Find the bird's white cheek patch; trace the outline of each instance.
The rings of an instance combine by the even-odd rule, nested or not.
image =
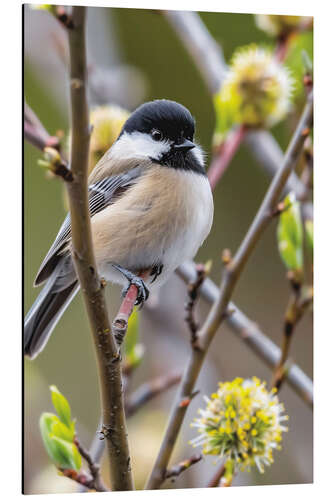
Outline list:
[[[113,155],[119,156],[120,158],[129,157],[135,157],[152,158],[157,160],[161,158],[163,154],[169,151],[170,147],[169,141],[154,141],[149,134],[138,132],[134,132],[130,134],[126,133],[113,145]]]

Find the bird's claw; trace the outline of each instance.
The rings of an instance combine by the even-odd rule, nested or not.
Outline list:
[[[135,276],[132,278],[127,278],[129,282],[127,286],[126,285],[122,291],[122,296],[125,297],[129,289],[132,285],[136,286],[136,287],[138,291],[137,298],[135,304],[136,305],[143,305],[144,302],[148,299],[149,295],[149,291],[145,283],[142,278]]]

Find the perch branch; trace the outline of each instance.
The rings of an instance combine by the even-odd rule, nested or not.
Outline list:
[[[312,125],[313,115],[313,103],[312,94],[310,94],[306,105],[298,125],[289,145],[280,168],[274,177],[263,201],[252,223],[235,256],[225,268],[224,274],[222,279],[218,298],[213,305],[204,324],[198,333],[198,341],[200,349],[192,350],[191,355],[180,386],[169,420],[162,444],[151,474],[146,486],[147,489],[158,489],[162,483],[165,471],[167,467],[188,406],[179,405],[181,401],[192,393],[207,351],[212,340],[226,314],[230,299],[242,271],[251,254],[271,220],[284,186],[300,155],[304,141]]]
[[[80,284],[89,318],[98,364],[99,382],[102,406],[103,423],[102,432],[107,444],[112,488],[116,490],[132,490],[133,486],[127,437],[123,398],[120,361],[115,340],[111,334],[110,324],[102,284],[98,275],[93,250],[88,203],[88,162],[90,131],[86,87],[86,70],[85,23],[86,8],[82,7],[73,7],[72,16],[73,28],[68,31],[70,55],[71,131],[71,169],[73,176],[73,181],[66,184],[69,198],[72,230],[73,260]]]

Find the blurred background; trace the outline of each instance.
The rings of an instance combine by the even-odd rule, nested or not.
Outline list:
[[[167,21],[158,11],[108,8],[88,8],[88,47],[89,65],[93,82],[90,98],[90,106],[111,102],[132,110],[142,102],[157,98],[166,98],[178,101],[190,109],[197,121],[197,139],[208,154],[208,164],[215,117],[210,95],[195,66]],[[46,348],[33,363],[25,359],[25,458],[25,493],[47,493],[76,491],[75,484],[59,475],[47,456],[40,436],[38,422],[42,411],[53,411],[48,386],[54,384],[69,398],[82,442],[88,446],[95,434],[99,419],[99,400],[94,353],[82,300],[79,294],[61,319]],[[66,37],[60,25],[48,12],[32,10],[26,5],[24,11],[25,62],[24,66],[25,98],[51,134],[59,130],[68,131],[68,80],[66,68]],[[223,248],[236,250],[255,214],[268,186],[270,179],[242,146],[214,193],[215,207],[214,223],[210,236],[195,258],[198,263],[213,259],[212,279],[218,284],[221,274],[220,256]],[[183,319],[187,288],[175,275],[140,313],[140,341],[146,346],[144,359],[131,380],[131,391],[150,378],[172,370],[183,370],[190,351],[189,333]],[[40,264],[49,248],[66,214],[62,182],[49,177],[37,164],[40,153],[26,142],[24,148],[24,288],[26,313],[39,292],[32,284]],[[236,289],[233,300],[275,343],[280,344],[283,318],[289,294],[289,285],[285,277],[285,269],[278,255],[275,221],[261,240],[246,268]],[[217,382],[255,375],[270,382],[271,372],[228,328],[225,322],[213,342],[196,387],[201,390],[190,406],[171,463],[188,457],[194,452],[188,441],[196,435],[189,425],[199,406],[203,406],[203,395],[215,391]],[[285,384],[280,394],[289,416],[289,433],[284,436],[282,451],[275,454],[275,463],[262,475],[256,472],[237,474],[234,485],[312,483],[312,412]],[[173,388],[148,404],[128,421],[130,442],[136,486],[142,488],[158,451],[175,390]],[[216,40],[222,46],[227,62],[236,47],[253,42],[272,43],[263,31],[258,31],[252,14],[201,13],[201,17]],[[298,326],[292,343],[291,356],[312,378],[312,318],[307,314]],[[209,456],[172,482],[166,480],[164,488],[202,487],[216,470]],[[294,122],[292,118],[271,130],[282,148],[286,148]],[[107,295],[111,318],[115,313],[120,301],[120,288],[108,286]],[[198,310],[201,320],[209,309],[201,302]]]

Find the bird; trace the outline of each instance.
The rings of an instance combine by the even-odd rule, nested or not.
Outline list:
[[[99,276],[106,281],[122,285],[124,294],[133,283],[138,289],[137,304],[142,304],[148,299],[150,288],[162,286],[181,263],[194,257],[211,230],[214,209],[212,193],[205,169],[205,156],[202,149],[194,139],[195,121],[189,110],[181,104],[167,99],[157,99],[140,105],[127,119],[116,141],[98,162],[88,178],[88,193],[93,245]],[[34,282],[34,287],[45,283],[43,288],[24,319],[24,354],[32,360],[43,350],[54,328],[79,289],[79,284],[72,259],[71,228],[70,214],[67,214],[53,243],[41,265]]]

